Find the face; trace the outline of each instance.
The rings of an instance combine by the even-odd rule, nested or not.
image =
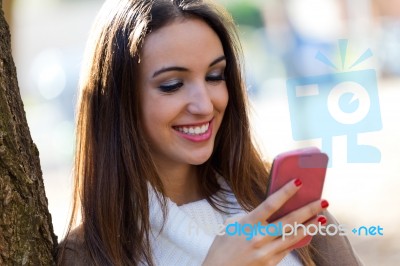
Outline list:
[[[159,168],[168,167],[175,167],[179,165],[198,165],[204,163],[212,154],[215,138],[221,124],[228,101],[228,91],[226,86],[224,73],[226,62],[221,42],[215,32],[203,21],[196,19],[187,19],[182,21],[176,21],[148,35],[145,40],[141,56],[140,72],[141,107],[143,124],[147,140],[150,144],[153,158]]]

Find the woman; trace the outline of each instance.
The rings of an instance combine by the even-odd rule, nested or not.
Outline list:
[[[255,237],[249,242],[243,237],[211,233],[205,228],[233,222],[257,224],[262,223],[301,187],[300,180],[294,180],[265,200],[268,169],[251,141],[246,102],[245,88],[241,73],[240,54],[233,22],[223,10],[211,3],[195,0],[110,0],[105,3],[96,20],[87,51],[86,64],[82,77],[77,129],[74,211],[70,229],[78,215],[79,202],[83,223],[69,233],[60,247],[59,264],[64,265],[255,265],[275,265],[280,262],[284,265],[320,265],[325,258],[344,259],[345,265],[356,265],[358,261],[346,239],[341,237],[323,238],[314,237],[317,245],[293,251],[290,247],[302,238],[301,234],[284,239],[276,236]],[[334,221],[325,213],[309,220],[327,207],[327,202],[316,201],[288,215],[280,220],[286,224],[300,223],[315,224]]]

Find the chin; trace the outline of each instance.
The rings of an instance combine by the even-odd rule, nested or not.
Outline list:
[[[205,163],[211,156],[211,153],[206,155],[195,157],[197,158],[192,158],[192,160],[190,160],[190,164],[193,165],[201,165]]]

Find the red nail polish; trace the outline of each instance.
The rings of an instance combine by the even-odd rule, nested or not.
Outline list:
[[[318,222],[323,225],[324,224],[328,223],[327,222],[327,219],[324,217],[322,216],[318,218]]]
[[[294,183],[296,186],[297,187],[301,186],[302,185],[302,181],[300,179],[296,179],[294,182]]]
[[[321,206],[322,208],[326,208],[330,205],[329,204],[327,200],[322,200],[321,202]]]

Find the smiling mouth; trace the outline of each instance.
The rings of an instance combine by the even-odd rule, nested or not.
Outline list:
[[[211,121],[201,124],[194,126],[174,126],[173,128],[178,131],[185,134],[190,135],[196,136],[197,135],[202,135],[206,133],[209,129]]]

